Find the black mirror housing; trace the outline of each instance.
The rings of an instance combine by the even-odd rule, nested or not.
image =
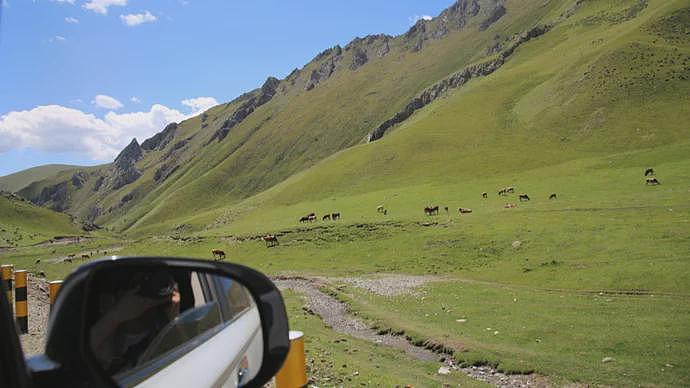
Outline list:
[[[42,382],[62,386],[111,386],[116,385],[113,379],[104,372],[95,361],[88,340],[89,323],[86,314],[89,309],[90,282],[100,279],[102,275],[112,272],[135,272],[143,268],[152,270],[163,269],[174,271],[199,271],[205,273],[234,279],[244,287],[254,300],[260,318],[263,349],[261,367],[250,381],[240,383],[244,387],[259,387],[266,383],[278,372],[289,351],[288,320],[282,296],[273,283],[264,274],[243,265],[221,262],[182,258],[148,257],[113,257],[92,262],[81,266],[66,279],[51,311],[49,320],[45,355],[36,357],[28,363],[34,382],[38,386],[42,386]]]

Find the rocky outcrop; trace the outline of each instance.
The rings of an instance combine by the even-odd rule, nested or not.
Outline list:
[[[506,14],[506,10],[502,2],[495,3],[495,5],[488,18],[481,23],[479,27],[479,31],[483,31],[493,24]]]
[[[81,188],[86,181],[87,179],[87,174],[81,171],[74,173],[71,178],[71,181],[72,185],[78,188]]]
[[[179,165],[169,162],[162,165],[155,171],[154,176],[154,182],[161,182],[165,181],[168,177],[178,170]]]
[[[240,106],[231,116],[231,117],[224,121],[221,126],[207,143],[208,144],[215,140],[219,142],[223,140],[229,133],[231,129],[240,123],[256,109],[262,105],[270,101],[276,93],[280,82],[279,80],[273,77],[269,77],[256,94],[245,101]]]
[[[68,182],[63,182],[43,188],[38,198],[34,202],[38,205],[43,205],[49,203],[51,203],[49,207],[56,211],[62,211],[66,209],[69,196]]]
[[[316,68],[312,71],[305,87],[305,91],[310,91],[318,84],[330,78],[335,71],[337,65],[342,58],[342,48],[338,45],[321,53],[315,60],[315,62],[325,57],[327,58]]]
[[[440,24],[444,26],[448,29],[458,30],[464,28],[467,23],[469,18],[476,16],[480,10],[480,6],[478,0],[459,0],[441,13],[437,19],[439,20]]]
[[[350,68],[352,71],[356,70],[360,67],[367,63],[368,59],[367,53],[364,49],[360,47],[357,47],[353,50],[352,55],[352,62]]]
[[[167,125],[164,130],[158,133],[152,137],[146,140],[141,144],[141,148],[146,151],[159,150],[163,149],[174,137],[176,131],[178,127],[178,123],[172,123]],[[203,117],[201,121],[205,121]]]
[[[135,138],[130,143],[117,157],[113,163],[109,172],[107,180],[107,186],[112,190],[116,190],[136,180],[141,176],[141,172],[137,169],[135,164],[143,157],[143,150]]]
[[[552,26],[538,26],[521,34],[516,39],[508,48],[498,54],[496,58],[486,62],[469,66],[458,72],[438,82],[425,90],[419,95],[411,100],[403,109],[377,127],[374,131],[369,134],[367,138],[369,142],[380,139],[388,129],[397,124],[402,122],[408,118],[417,110],[431,103],[443,93],[450,89],[460,87],[475,77],[484,76],[492,73],[502,66],[508,58],[520,45],[547,32]]]

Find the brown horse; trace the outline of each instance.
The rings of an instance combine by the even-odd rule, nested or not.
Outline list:
[[[526,194],[520,194],[519,196],[519,200],[522,201],[529,201],[530,199],[528,195]]]
[[[658,185],[660,184],[659,180],[656,177],[646,178],[646,185]]]
[[[331,220],[331,214],[327,214],[322,217],[322,221]]]
[[[438,214],[439,210],[439,206],[428,206],[424,208],[424,210],[425,214],[429,216],[436,214]]]
[[[221,260],[225,259],[225,255],[226,256],[224,251],[219,249],[212,249],[212,253],[214,260]]]
[[[487,197],[488,199],[488,193],[486,192],[482,192],[482,198],[486,199]]]
[[[556,193],[552,193],[548,198],[549,199],[557,199],[557,197]]]
[[[458,210],[460,214],[465,214],[472,213],[472,209],[466,208],[462,208],[461,206]]]
[[[262,237],[262,238],[265,242],[267,247],[272,247],[280,244],[276,236],[274,235],[269,235],[271,234]]]
[[[505,189],[501,189],[498,191],[498,195],[501,196],[506,196],[507,194],[506,190]]]
[[[336,220],[340,219],[340,213],[338,212],[336,213],[332,213],[331,215],[331,219],[335,221]]]

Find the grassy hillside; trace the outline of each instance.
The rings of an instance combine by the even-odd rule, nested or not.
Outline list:
[[[39,181],[54,176],[61,171],[78,168],[77,166],[58,164],[50,164],[46,165],[34,167],[11,174],[0,177],[0,190],[10,192],[16,192],[33,182]]]
[[[84,233],[78,226],[72,223],[69,216],[36,206],[21,198],[5,192],[0,195],[0,247],[6,248],[26,246],[51,239],[55,236],[78,235]]]

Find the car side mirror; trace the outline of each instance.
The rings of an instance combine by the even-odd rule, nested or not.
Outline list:
[[[29,362],[35,382],[40,386],[42,380],[68,386],[87,385],[133,386],[138,384],[162,386],[227,386],[260,387],[276,374],[286,357],[289,347],[287,314],[280,293],[270,280],[261,273],[241,265],[200,260],[154,257],[129,257],[102,260],[83,265],[65,280],[50,316],[45,356]]]

